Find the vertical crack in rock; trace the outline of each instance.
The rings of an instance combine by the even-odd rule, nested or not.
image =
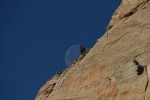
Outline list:
[[[145,70],[147,75],[147,82],[145,88],[145,92],[146,92],[149,82],[149,77],[148,73],[147,66],[145,66]]]

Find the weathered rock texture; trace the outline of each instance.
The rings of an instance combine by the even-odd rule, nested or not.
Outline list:
[[[68,68],[61,74],[57,75],[46,83],[40,90],[35,100],[150,100],[150,85],[149,81],[150,77],[150,0],[123,0],[120,6],[113,15],[109,25],[108,26],[106,32],[97,42],[94,46],[87,54],[84,58],[79,60]],[[137,65],[134,64],[133,60],[138,61],[140,65],[145,66],[144,71],[141,75],[137,75]]]

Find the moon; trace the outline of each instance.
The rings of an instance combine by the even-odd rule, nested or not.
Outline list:
[[[79,44],[71,46],[66,52],[65,55],[65,63],[68,67],[69,66],[80,56],[80,46],[82,45]]]

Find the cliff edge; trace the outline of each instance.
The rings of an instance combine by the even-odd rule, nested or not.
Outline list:
[[[35,99],[36,100],[150,100],[150,0],[123,0],[121,4],[113,15],[111,20],[106,30],[106,32],[89,51],[84,58],[79,60],[66,69],[64,72],[56,74],[51,80],[47,81],[45,85],[40,89]]]

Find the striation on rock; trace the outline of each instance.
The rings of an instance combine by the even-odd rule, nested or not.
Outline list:
[[[149,82],[150,76],[150,0],[123,0],[121,4],[112,17],[112,19],[107,27],[106,32],[86,55],[84,58],[79,60],[66,69],[63,73],[57,75],[46,83],[39,91],[35,99],[36,100],[150,100],[150,80]],[[134,64],[134,60],[138,61],[140,65],[144,66],[144,72],[140,75],[137,74],[137,66]]]

